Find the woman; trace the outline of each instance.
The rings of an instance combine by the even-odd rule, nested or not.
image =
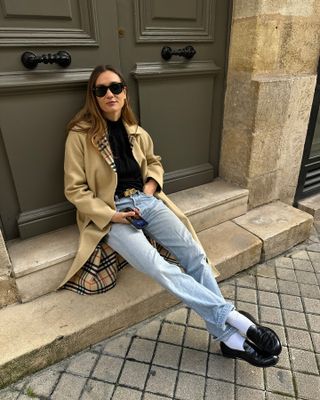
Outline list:
[[[277,336],[271,329],[257,325],[250,315],[236,311],[233,305],[226,302],[220,291],[213,273],[218,274],[216,269],[210,266],[203,250],[189,221],[162,191],[163,181],[163,170],[159,157],[154,154],[152,141],[148,133],[138,126],[128,102],[128,89],[121,74],[110,66],[98,66],[93,71],[89,79],[85,105],[70,123],[65,155],[65,196],[77,209],[77,220],[80,231],[80,246],[74,262],[63,283],[67,282],[85,263],[96,247],[102,240],[106,243],[136,269],[150,276],[197,313],[205,320],[208,331],[221,342],[221,350],[224,356],[244,359],[255,366],[268,367],[276,364],[281,350],[281,344]],[[184,270],[164,259],[146,237],[146,235],[168,250],[174,255]],[[134,227],[129,221],[133,219],[138,220],[142,217],[147,223],[141,229]]]

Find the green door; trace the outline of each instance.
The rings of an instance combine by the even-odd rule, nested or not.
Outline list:
[[[8,240],[18,236],[25,238],[74,223],[74,209],[63,196],[63,156],[66,124],[83,103],[86,83],[93,66],[102,63],[113,64],[124,72],[128,82],[133,105],[144,128],[148,130],[154,139],[156,151],[162,155],[166,173],[166,191],[171,192],[210,181],[217,174],[222,113],[225,64],[228,30],[229,3],[222,0],[67,0],[30,0],[23,2],[16,0],[2,0],[0,11],[0,46],[1,50],[0,73],[0,214],[4,236]],[[21,61],[22,54],[28,51],[47,60],[60,51],[69,52],[72,63],[66,68],[54,63],[40,63],[32,70],[25,67]],[[164,60],[160,52],[165,45],[174,51],[191,45],[197,53],[190,59],[173,54],[170,60]]]

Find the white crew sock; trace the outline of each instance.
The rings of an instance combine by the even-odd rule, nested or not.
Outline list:
[[[234,310],[228,314],[226,321],[228,324],[238,329],[241,334],[245,336],[250,326],[255,325],[254,323],[245,316],[241,314],[238,311]]]
[[[230,348],[235,350],[244,351],[243,345],[245,340],[245,339],[240,333],[236,332],[234,334],[230,336],[227,340],[223,340],[223,343],[229,347]]]

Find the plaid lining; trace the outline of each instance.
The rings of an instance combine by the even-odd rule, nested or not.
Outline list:
[[[70,290],[82,295],[91,295],[104,293],[111,289],[116,285],[118,272],[129,264],[123,258],[102,240],[96,247],[94,251],[84,265],[63,287],[65,289]],[[165,249],[154,240],[148,239],[150,242],[164,258],[167,261],[179,265],[178,261],[173,257],[169,251]]]
[[[108,135],[106,130],[106,133],[102,139],[98,141],[98,148],[102,156],[109,165],[110,165],[114,172],[118,172],[116,170],[116,166],[114,160],[112,152],[108,139],[107,135]]]

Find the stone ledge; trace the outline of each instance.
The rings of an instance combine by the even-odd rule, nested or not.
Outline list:
[[[255,235],[263,241],[262,257],[262,261],[269,259],[284,252],[299,243],[305,240],[309,237],[313,219],[311,215],[279,201],[277,201],[251,210],[244,215],[234,219],[233,221],[240,226]]]
[[[220,281],[230,277],[237,273],[254,265],[260,261],[262,246],[262,241],[252,234],[234,223],[230,221],[226,222],[199,233],[199,238],[210,260],[218,269],[221,275],[216,279]]]
[[[64,277],[71,264],[77,249],[78,237],[78,231],[76,226],[71,226],[24,240],[14,240],[8,243],[8,251],[11,258],[17,285],[22,301],[26,302],[55,290]],[[237,187],[218,179],[210,183],[168,195],[186,214],[190,219],[196,231],[199,232],[207,228],[243,214],[247,211],[248,190]]]
[[[315,194],[317,195],[314,195],[298,201],[298,208],[307,213],[312,215],[313,216],[315,220],[319,221],[320,219],[320,194]]]

